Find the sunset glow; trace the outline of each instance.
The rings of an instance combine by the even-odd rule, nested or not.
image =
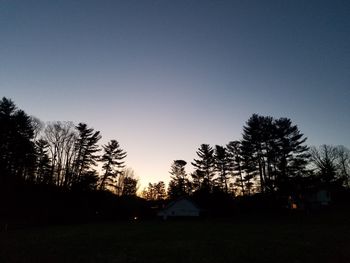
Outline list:
[[[102,133],[101,145],[115,138],[127,152],[126,165],[134,169],[143,187],[149,182],[170,181],[169,168],[174,159],[187,160],[187,171],[192,171],[191,162],[199,145],[203,143],[224,145],[233,140],[241,139],[242,127],[252,113],[290,118],[308,138],[308,145],[331,144],[342,144],[349,147],[350,113],[349,103],[350,35],[349,3],[342,7],[330,1],[197,1],[60,1],[0,1],[1,34],[0,53],[0,95],[13,99],[20,108],[44,121],[63,121],[84,122]]]

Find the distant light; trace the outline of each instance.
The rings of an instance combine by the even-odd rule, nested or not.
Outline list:
[[[137,220],[139,218],[136,216],[135,215],[134,220]]]

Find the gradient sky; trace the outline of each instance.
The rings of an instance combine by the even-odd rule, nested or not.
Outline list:
[[[186,170],[191,171],[191,162],[200,143],[225,144],[232,140],[240,139],[243,125],[253,113],[278,117],[289,117],[308,138],[308,145],[341,144],[350,147],[350,1],[293,0],[257,1],[242,0],[236,1],[127,0],[123,1],[83,0],[60,1],[0,0],[0,96],[10,97],[20,108],[44,121],[66,120],[86,123],[103,133],[102,144],[116,138],[128,153],[126,164],[134,169],[142,184],[163,180],[167,182],[170,177],[168,172],[173,159],[184,159],[189,163]]]

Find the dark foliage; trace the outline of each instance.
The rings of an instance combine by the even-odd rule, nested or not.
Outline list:
[[[23,181],[29,181],[33,180],[35,165],[35,148],[33,140],[34,134],[34,130],[31,124],[31,119],[24,111],[17,109],[16,105],[10,100],[4,97],[0,102],[0,187],[5,187],[11,184],[17,184]]]
[[[202,144],[196,153],[199,158],[190,163],[193,165],[196,170],[192,175],[194,182],[194,191],[201,190],[209,192],[213,191],[214,184],[215,168],[215,164],[214,149],[208,144]]]
[[[208,144],[202,144],[196,152],[198,157],[191,162],[194,170],[189,176],[185,171],[186,161],[177,159],[172,163],[170,172],[171,176],[167,192],[165,182],[151,183],[142,193],[143,199],[136,196],[138,181],[131,170],[125,169],[124,160],[127,154],[120,146],[118,141],[112,140],[102,147],[103,151],[102,156],[98,154],[101,149],[97,144],[101,138],[100,132],[83,123],[76,125],[70,122],[52,122],[44,126],[38,119],[30,117],[7,98],[3,98],[0,103],[0,221],[37,224],[46,223],[84,222],[100,220],[125,219],[156,216],[156,209],[162,208],[167,198],[173,200],[184,196],[190,198],[200,206],[204,215],[211,217],[225,217],[246,214],[286,212],[287,200],[295,200],[304,201],[304,208],[308,196],[324,188],[332,194],[335,204],[345,205],[349,197],[348,191],[350,183],[350,152],[345,147],[324,145],[319,148],[312,147],[310,151],[305,144],[306,138],[288,118],[275,118],[253,114],[244,127],[242,140],[229,142],[226,146],[216,145],[214,149]],[[102,162],[102,175],[98,174],[96,167],[98,162]]]
[[[186,172],[185,167],[187,163],[183,160],[175,160],[171,166],[171,169],[170,174],[172,175],[168,187],[168,197],[171,199],[175,199],[180,197],[183,196],[189,195],[191,191],[191,185]]]
[[[102,169],[103,167],[104,172],[103,176],[102,176],[100,185],[100,189],[104,189],[108,186],[111,187],[115,187],[116,179],[122,172],[121,168],[124,168],[124,162],[123,160],[126,156],[126,152],[122,149],[121,148],[117,140],[111,140],[108,144],[103,146],[104,153],[101,158],[101,162],[103,163]]]
[[[306,166],[309,158],[308,147],[304,144],[306,140],[300,132],[297,126],[292,124],[290,120],[286,118],[274,119],[268,116],[267,117],[253,114],[243,129],[242,150],[244,156],[250,156],[250,165],[245,165],[259,176],[260,189],[262,193],[267,192],[271,193],[276,191],[285,192],[290,191],[294,183],[294,179],[307,175]]]

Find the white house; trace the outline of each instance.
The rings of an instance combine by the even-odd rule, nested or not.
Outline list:
[[[172,202],[157,214],[157,215],[161,217],[165,220],[169,217],[198,217],[200,214],[200,210],[198,206],[188,199],[186,198],[181,198]]]

